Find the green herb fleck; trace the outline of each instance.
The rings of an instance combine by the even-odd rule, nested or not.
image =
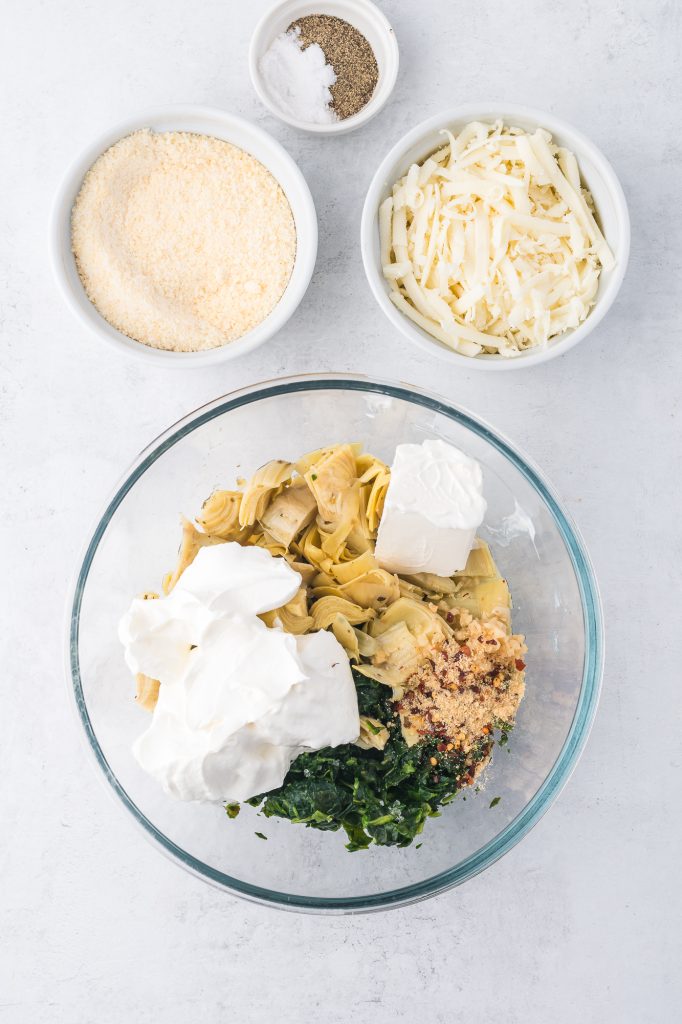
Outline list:
[[[501,797],[497,796],[491,800],[489,807],[492,808],[499,804],[501,800]]]
[[[496,720],[493,724],[494,728],[500,731],[500,736],[497,742],[500,747],[505,746],[508,742],[509,738],[509,734],[513,728],[513,723],[506,722],[501,720]]]
[[[227,815],[231,820],[237,817],[240,811],[240,803],[230,803],[225,806],[225,808]]]
[[[259,838],[266,841],[268,837],[261,832],[257,830],[254,834]]]

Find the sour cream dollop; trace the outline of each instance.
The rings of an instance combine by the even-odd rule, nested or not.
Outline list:
[[[446,576],[464,568],[478,528],[482,523],[487,507],[482,491],[482,471],[479,463],[454,446],[440,440],[428,440],[420,444],[402,444],[397,446],[391,469],[391,475],[377,537],[376,556],[380,565],[389,571],[411,574],[425,572]]]
[[[256,616],[286,604],[300,588],[301,576],[282,558],[273,557],[263,549],[228,543],[202,548],[167,597],[149,600],[135,599],[120,624],[119,633],[129,670],[161,680],[159,695],[149,728],[134,742],[133,752],[141,767],[160,782],[166,791],[182,800],[240,801],[281,786],[292,761],[302,752],[354,741],[360,730],[356,692],[347,654],[332,634],[324,631],[298,637],[267,626]]]

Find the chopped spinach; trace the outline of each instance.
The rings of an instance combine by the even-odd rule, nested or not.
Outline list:
[[[386,723],[390,722],[393,716],[393,710],[391,698],[391,691],[387,686],[353,670],[353,674],[356,690],[360,715],[377,719]]]

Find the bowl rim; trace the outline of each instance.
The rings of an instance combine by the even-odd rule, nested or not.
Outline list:
[[[452,106],[422,121],[407,132],[395,143],[381,161],[368,187],[361,216],[360,237],[362,259],[368,284],[381,310],[404,337],[424,351],[460,367],[476,370],[498,372],[524,369],[544,363],[569,351],[597,327],[616,299],[627,270],[630,250],[631,230],[628,206],[622,186],[611,164],[596,144],[569,122],[551,113],[533,107],[489,101]],[[507,125],[517,120],[535,123],[557,136],[567,139],[580,164],[581,156],[588,156],[610,193],[619,227],[618,244],[615,248],[616,265],[609,274],[604,291],[579,327],[559,336],[542,349],[529,349],[526,354],[511,359],[499,356],[470,357],[446,348],[435,339],[431,339],[398,310],[389,299],[385,280],[373,256],[373,244],[378,226],[378,209],[388,174],[394,164],[400,160],[412,146],[439,128],[459,121],[478,120],[487,121],[500,117]]]
[[[71,704],[83,730],[81,735],[113,800],[123,805],[148,839],[167,856],[193,874],[238,897],[282,909],[315,913],[358,913],[405,906],[454,888],[493,864],[525,837],[551,806],[572,774],[591,730],[598,703],[603,671],[603,624],[600,595],[592,566],[579,532],[561,506],[555,492],[531,461],[484,422],[431,392],[404,384],[347,374],[308,374],[270,380],[235,390],[204,405],[177,421],[143,449],[117,484],[83,551],[66,606],[65,673]],[[321,390],[349,390],[401,399],[448,417],[487,441],[522,473],[540,496],[554,520],[572,562],[581,600],[586,641],[582,683],[570,729],[551,770],[531,800],[500,833],[458,864],[420,882],[374,894],[349,897],[312,897],[275,891],[239,880],[206,864],[171,841],[139,810],[108,764],[89,717],[80,674],[79,653],[79,619],[84,590],[95,553],[111,519],[126,495],[152,464],[179,441],[205,423],[233,409],[279,395]]]
[[[299,306],[309,286],[317,259],[318,237],[317,217],[311,191],[301,169],[284,147],[263,128],[243,117],[217,107],[195,104],[169,104],[144,110],[120,120],[99,133],[80,149],[62,174],[52,202],[48,230],[48,248],[53,277],[67,306],[84,327],[117,352],[162,366],[188,369],[212,365],[237,358],[250,352],[270,339],[283,327]],[[166,121],[214,121],[225,128],[226,132],[244,133],[254,138],[286,167],[295,184],[296,200],[301,206],[301,225],[296,223],[296,250],[290,278],[282,295],[266,318],[240,338],[219,347],[202,351],[182,352],[158,349],[132,339],[106,321],[88,297],[80,281],[78,294],[63,262],[64,240],[70,238],[71,210],[85,175],[96,160],[111,146],[133,132]],[[274,172],[269,170],[280,186],[291,207],[290,194]],[[231,143],[253,155],[247,146]],[[177,131],[192,131],[185,127]]]
[[[318,124],[302,121],[292,117],[276,106],[264,85],[258,64],[262,53],[262,38],[274,17],[286,6],[295,4],[297,0],[277,0],[262,15],[252,33],[249,48],[248,58],[249,72],[253,88],[261,102],[275,117],[294,128],[311,134],[332,136],[346,134],[368,123],[385,107],[393,92],[399,69],[399,49],[395,33],[385,14],[370,0],[337,0],[340,6],[347,7],[349,20],[353,12],[361,9],[374,20],[386,40],[386,52],[388,63],[384,79],[378,82],[373,96],[356,114],[337,122]],[[313,12],[317,10],[314,4],[307,5]]]

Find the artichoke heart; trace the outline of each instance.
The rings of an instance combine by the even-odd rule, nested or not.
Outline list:
[[[457,592],[459,585],[457,581],[449,577],[440,576],[430,573],[420,573],[405,576],[406,581],[420,588],[424,594],[442,596],[448,594],[453,594]]]
[[[328,525],[332,528],[328,531],[326,522],[322,522],[319,515],[317,520],[321,541],[322,551],[335,562],[339,561],[346,547],[348,539],[357,520],[357,500],[358,490],[355,486],[348,494],[344,506],[345,510],[344,516],[337,522]]]
[[[164,577],[162,585],[163,591],[166,595],[170,593],[184,571],[194,560],[198,552],[202,547],[225,543],[224,538],[202,533],[196,529],[193,523],[182,516],[182,535],[177,564],[175,570]]]
[[[393,575],[382,569],[375,568],[342,585],[340,589],[343,595],[360,605],[370,607],[378,611],[387,607],[400,597],[400,590],[397,576]]]
[[[272,460],[257,470],[248,483],[244,492],[239,511],[239,522],[241,527],[252,525],[258,520],[262,518],[269,503],[275,493],[279,491],[282,485],[292,478],[295,467],[291,463],[281,460]]]
[[[344,648],[349,658],[349,660],[356,663],[360,661],[360,652],[358,638],[355,630],[347,618],[342,613],[337,613],[331,625],[332,631],[336,639]]]
[[[360,488],[356,485],[357,479],[355,453],[350,445],[346,444],[333,448],[327,453],[305,473],[305,480],[315,497],[322,519],[330,523],[335,523],[352,517],[357,511],[357,502]],[[354,496],[355,504],[355,512],[349,511],[350,496]]]
[[[287,549],[293,541],[313,520],[317,511],[317,504],[314,496],[303,479],[299,478],[272,500],[268,507],[260,518],[261,525],[280,543]]]
[[[394,693],[399,696],[402,685],[416,670],[423,655],[423,649],[404,622],[397,622],[375,639],[376,646],[371,659],[371,665],[360,665],[357,670],[367,676],[394,689]]]
[[[382,461],[370,453],[363,452],[356,456],[356,470],[359,477],[363,483],[371,481],[380,474],[390,472],[388,466]]]
[[[409,597],[400,597],[383,612],[379,619],[374,622],[370,628],[371,634],[377,638],[384,632],[398,623],[404,623],[415,638],[419,646],[425,648],[434,646],[443,639],[444,633],[442,621],[436,610],[428,604],[413,599]]]
[[[395,697],[400,697],[402,686],[415,671],[427,652],[444,640],[446,633],[444,621],[431,606],[408,597],[400,597],[374,621],[369,624],[368,629],[376,644],[374,652],[371,656],[371,666],[361,665],[358,670],[369,677],[393,688]]]
[[[375,612],[371,609],[362,607],[341,597],[335,596],[323,596],[314,602],[309,611],[314,620],[314,630],[326,629],[333,624],[337,615],[341,613],[353,626],[366,622],[375,617]]]
[[[294,546],[295,550],[300,554],[301,558],[309,563],[317,569],[328,574],[334,561],[322,550],[320,533],[316,524],[312,523],[303,533],[300,539]]]
[[[294,557],[290,556],[289,560],[292,568],[301,575],[303,583],[307,586],[311,585],[317,574],[315,567],[306,562],[299,561]]]
[[[246,546],[251,546],[260,547],[266,550],[274,557],[285,557],[287,553],[287,548],[268,533],[260,530],[258,523],[246,542]]]
[[[366,716],[360,716],[360,735],[354,744],[363,749],[372,749],[383,750],[389,738],[389,732],[386,726],[377,719]]]
[[[475,618],[483,621],[495,619],[501,622],[508,632],[511,627],[511,599],[509,589],[505,580],[499,579],[468,580],[463,581],[463,585],[457,594],[445,598],[443,605],[445,609],[463,609],[469,612]]]
[[[461,570],[454,573],[455,578],[460,577],[475,577],[498,578],[499,574],[488,545],[477,537],[475,548],[474,546],[469,553],[465,567]]]
[[[333,564],[331,568],[331,573],[336,580],[341,584],[349,583],[360,576],[379,567],[374,554],[369,550],[356,557]]]
[[[390,472],[386,470],[377,475],[373,481],[372,487],[368,497],[366,509],[367,520],[369,528],[374,534],[378,528],[390,480]]]
[[[241,529],[239,521],[239,512],[243,494],[239,491],[217,490],[206,500],[196,521],[205,533],[219,537],[227,541],[233,541],[242,542],[248,534],[248,529]]]
[[[264,623],[271,628],[279,626],[286,632],[296,635],[301,635],[309,632],[313,629],[314,623],[312,616],[308,614],[306,589],[302,586],[295,596],[285,605],[272,611],[263,613],[259,616]]]

